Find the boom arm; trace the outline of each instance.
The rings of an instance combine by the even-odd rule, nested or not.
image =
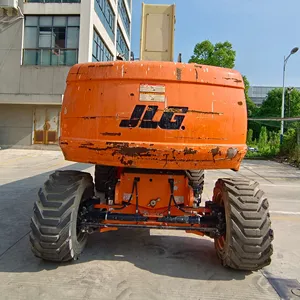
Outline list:
[[[175,20],[175,5],[159,5],[147,4],[143,3],[142,6],[141,34],[140,45],[140,60],[155,61],[174,61],[174,42]]]

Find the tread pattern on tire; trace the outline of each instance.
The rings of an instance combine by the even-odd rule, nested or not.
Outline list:
[[[189,185],[193,188],[195,197],[200,196],[202,195],[204,186],[204,170],[188,170],[187,169],[186,174],[189,180]]]
[[[45,260],[56,261],[67,261],[78,258],[80,252],[78,248],[83,248],[86,242],[87,236],[84,235],[80,241],[77,241],[76,231],[75,234],[76,242],[74,242],[74,231],[71,230],[71,226],[75,226],[73,222],[77,222],[77,212],[82,198],[87,198],[92,196],[94,187],[92,177],[89,173],[74,171],[57,171],[50,175],[48,179],[38,193],[39,199],[35,202],[33,216],[31,219],[31,226],[30,241],[34,255]]]
[[[274,237],[273,231],[271,227],[270,215],[268,210],[269,204],[264,192],[259,187],[258,182],[251,182],[244,179],[235,178],[233,179],[219,179],[216,184],[216,188],[223,190],[227,195],[228,205],[226,210],[226,203],[224,203],[225,207],[226,220],[227,224],[226,229],[226,245],[222,251],[217,249],[217,253],[223,265],[236,269],[255,271],[260,269],[270,264],[273,251],[272,241]],[[228,228],[230,231],[228,236]]]
[[[106,184],[108,181],[111,181],[116,183],[117,181],[116,179],[117,167],[108,166],[100,165],[96,165],[95,168],[95,189],[99,192],[103,193],[106,192],[107,189]]]

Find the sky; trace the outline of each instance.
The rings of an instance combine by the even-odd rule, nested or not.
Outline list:
[[[133,4],[132,27],[132,47],[135,57],[139,57],[140,29],[142,2],[149,4],[176,4],[175,59],[181,52],[184,63],[188,61],[193,52],[194,47],[197,43],[207,39],[213,43],[227,41],[231,42],[236,53],[236,60],[235,69],[247,77],[251,85],[276,86],[282,86],[283,63],[284,57],[288,55],[293,47],[300,47],[300,0],[175,0],[171,1],[167,0],[132,0]],[[286,70],[286,86],[300,86],[300,49],[299,52],[291,56],[288,62]]]

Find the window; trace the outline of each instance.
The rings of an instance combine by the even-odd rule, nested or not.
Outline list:
[[[131,0],[126,0],[128,5],[129,10],[131,10]]]
[[[113,56],[106,45],[105,44],[103,40],[98,33],[94,30],[93,46],[93,50],[92,59],[94,62],[101,61],[111,61],[113,60]]]
[[[124,55],[126,60],[129,60],[129,47],[127,45],[124,37],[119,26],[118,25],[117,32],[117,49],[118,53],[120,53]]]
[[[109,0],[95,0],[95,4],[94,7],[96,12],[98,16],[105,28],[108,34],[114,43],[115,31],[115,15],[111,6],[109,2]]]
[[[24,48],[23,65],[73,65],[77,63],[78,59],[79,33],[79,23],[80,21],[79,16],[25,16]]]
[[[125,6],[124,0],[119,0],[118,3],[118,10],[122,20],[127,34],[130,40],[130,22],[126,7]]]

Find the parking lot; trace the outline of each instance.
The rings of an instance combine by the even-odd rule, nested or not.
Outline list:
[[[88,171],[93,175],[93,166],[65,161],[60,151],[31,150],[8,150],[0,150],[0,299],[92,299],[115,299],[119,300],[134,299],[165,299],[300,299],[300,170],[289,166],[270,161],[261,161],[245,160],[239,172],[235,173],[227,170],[207,171],[204,193],[204,200],[210,199],[215,181],[219,177],[240,176],[258,180],[269,199],[272,223],[275,235],[273,260],[271,265],[258,272],[241,272],[225,269],[221,266],[215,254],[213,241],[207,238],[201,238],[195,235],[178,232],[157,230],[122,230],[92,235],[84,252],[79,260],[66,264],[60,264],[44,262],[34,257],[30,249],[28,234],[30,230],[29,224],[33,205],[39,188],[54,169],[71,169]]]

